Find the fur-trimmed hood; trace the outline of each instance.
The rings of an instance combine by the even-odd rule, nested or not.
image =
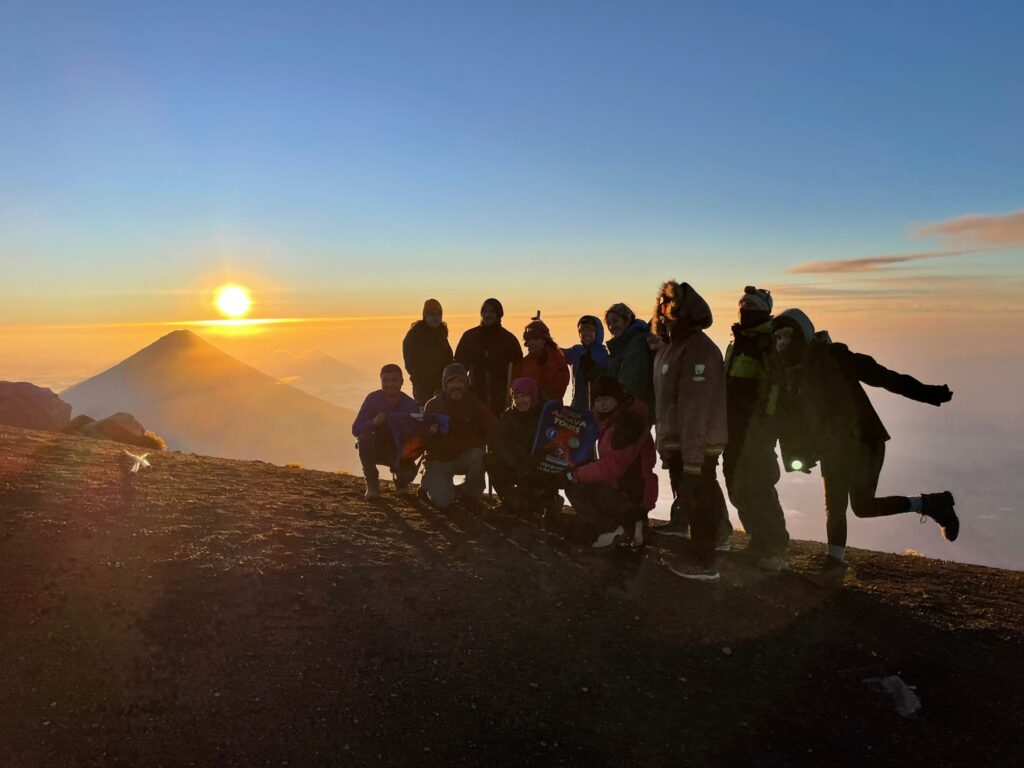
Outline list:
[[[677,319],[678,327],[706,329],[714,323],[711,309],[703,297],[687,283],[681,283],[671,280],[664,283],[659,291],[652,323],[652,331],[664,339],[669,339],[669,332],[664,320],[667,314]]]

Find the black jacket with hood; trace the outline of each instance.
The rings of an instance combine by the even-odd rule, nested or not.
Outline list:
[[[454,357],[455,361],[465,366],[468,372],[470,385],[473,392],[489,409],[496,416],[500,415],[507,405],[510,376],[510,367],[523,358],[522,348],[517,337],[499,323],[489,326],[479,325],[466,331],[457,345]]]
[[[449,342],[447,325],[443,323],[438,328],[431,328],[424,319],[412,324],[403,341],[403,353],[405,368],[409,375],[413,386],[414,396],[421,406],[441,388],[441,378],[445,367],[453,361],[453,352]]]
[[[869,445],[888,441],[890,437],[861,384],[880,387],[913,400],[937,406],[949,399],[949,389],[944,386],[927,385],[910,376],[887,369],[869,356],[852,352],[846,345],[831,342],[826,332],[816,334],[809,318],[800,309],[789,309],[774,319],[772,329],[788,326],[794,328],[804,346],[801,363],[786,366],[779,356],[771,356],[771,380],[766,407],[769,413],[777,412],[779,417],[780,444],[785,455],[788,445],[799,445],[794,455],[814,453],[806,458],[815,460],[841,452],[853,439]]]

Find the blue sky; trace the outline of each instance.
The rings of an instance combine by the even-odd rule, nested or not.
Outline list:
[[[907,239],[909,226],[976,213],[1005,213],[1023,208],[1024,57],[1018,52],[1024,9],[1020,3],[271,3],[35,3],[5,3],[0,82],[5,116],[0,124],[0,218],[7,233],[0,254],[14,278],[14,293],[52,284],[54,270],[81,285],[140,292],[189,288],[191,277],[219,260],[231,269],[261,273],[298,291],[341,290],[368,262],[456,286],[492,277],[478,265],[502,262],[513,272],[552,268],[566,277],[592,266],[627,269],[637,261],[684,265],[692,280],[724,285],[770,275],[803,261],[860,257],[930,247]],[[1013,266],[1014,254],[990,257],[989,263]],[[513,275],[509,291],[527,289]]]

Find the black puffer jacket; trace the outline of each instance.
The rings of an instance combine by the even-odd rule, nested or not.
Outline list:
[[[472,391],[489,409],[496,417],[506,409],[510,379],[510,367],[523,358],[522,348],[517,337],[499,324],[489,326],[480,325],[466,331],[457,345],[454,360],[467,367]]]
[[[414,399],[422,406],[441,388],[441,379],[444,368],[453,361],[453,352],[449,342],[447,325],[443,323],[438,328],[431,328],[423,319],[414,323],[406,334],[403,343],[403,353],[405,368],[412,382]]]
[[[780,440],[785,454],[787,441],[799,444],[798,452],[813,451],[813,460],[840,452],[853,440],[873,444],[888,441],[890,437],[861,384],[879,387],[916,401],[938,406],[950,399],[951,393],[945,385],[927,385],[910,376],[887,369],[869,356],[852,352],[846,345],[831,342],[825,334],[815,334],[809,319],[800,310],[788,310],[773,321],[773,330],[787,325],[797,329],[807,346],[799,366],[782,366],[780,360],[773,360],[771,375],[774,392],[769,393],[768,409],[778,411],[780,418]]]

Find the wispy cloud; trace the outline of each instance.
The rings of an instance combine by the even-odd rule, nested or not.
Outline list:
[[[898,254],[887,254],[845,259],[806,262],[787,269],[788,274],[821,274],[882,272],[895,265],[923,260],[961,256],[993,251],[1024,248],[1024,210],[1002,215],[968,215],[918,226],[913,230],[915,237],[931,237],[941,239],[947,247],[939,249]]]
[[[941,250],[926,251],[903,254],[891,254],[849,259],[816,261],[803,263],[789,269],[786,273],[795,274],[855,273],[880,271],[892,265],[921,260],[964,255],[976,253],[980,250],[993,250],[992,248],[982,249],[973,248],[958,250]]]
[[[961,248],[974,246],[979,247],[998,247],[1007,248],[1024,247],[1024,210],[1002,215],[967,215],[920,226],[916,230],[917,235],[923,237],[937,237],[946,241],[949,245]]]

